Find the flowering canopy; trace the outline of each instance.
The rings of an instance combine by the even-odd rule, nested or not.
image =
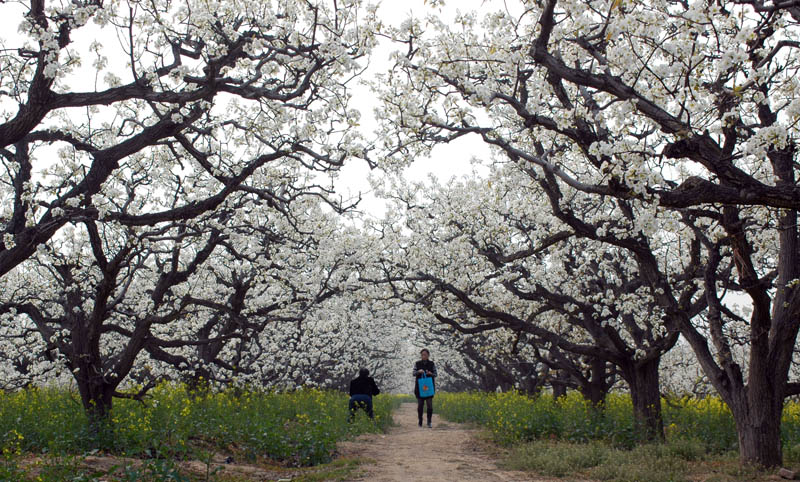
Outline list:
[[[5,42],[6,52],[0,59],[0,94],[3,113],[0,128],[0,161],[3,165],[0,222],[0,276],[9,272],[66,224],[87,219],[137,226],[190,218],[223,205],[230,194],[242,190],[272,206],[282,206],[311,186],[284,181],[303,177],[301,172],[336,169],[349,154],[365,151],[352,127],[359,114],[349,107],[348,81],[361,67],[357,61],[373,47],[368,18],[359,18],[359,1],[245,2],[127,2],[91,0],[49,4],[36,0],[19,17],[21,35]],[[88,37],[107,38],[108,42],[88,42]]]

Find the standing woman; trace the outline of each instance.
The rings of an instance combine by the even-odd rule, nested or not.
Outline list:
[[[423,416],[423,405],[427,405],[427,427],[432,428],[431,422],[433,410],[432,403],[433,396],[421,398],[419,390],[419,385],[416,380],[426,375],[431,377],[435,380],[437,373],[435,365],[433,361],[429,360],[430,354],[429,349],[421,349],[421,360],[415,361],[413,373],[415,379],[414,392],[418,402],[418,424],[422,428]]]

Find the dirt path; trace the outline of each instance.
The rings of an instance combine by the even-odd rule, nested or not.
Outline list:
[[[343,455],[362,457],[374,462],[364,466],[366,473],[357,480],[384,481],[543,481],[556,479],[537,478],[525,473],[500,470],[492,459],[482,451],[475,438],[477,430],[468,429],[464,425],[443,421],[434,413],[432,429],[417,427],[416,403],[405,403],[394,414],[395,425],[388,434],[372,434],[359,437],[356,441],[340,443],[339,447]]]

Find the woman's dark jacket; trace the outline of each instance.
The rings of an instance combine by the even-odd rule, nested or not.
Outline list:
[[[350,382],[350,391],[349,389],[350,396],[359,395],[367,395],[371,397],[380,393],[380,391],[372,377],[367,376],[365,377],[360,376]]]
[[[427,373],[423,375],[418,374],[418,370],[422,369],[423,370],[432,372],[431,378],[434,380],[433,383],[435,390],[435,378],[437,375],[437,371],[434,362],[430,360],[419,360],[414,364],[413,374],[415,379],[414,388],[414,393],[417,398],[420,398],[419,387],[418,383],[416,380],[424,376],[428,376]],[[424,397],[427,398],[432,398],[430,397]]]

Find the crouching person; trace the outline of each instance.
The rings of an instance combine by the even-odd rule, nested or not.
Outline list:
[[[365,368],[360,368],[358,377],[351,381],[349,393],[350,394],[349,407],[349,421],[352,421],[358,408],[363,408],[370,418],[374,418],[372,397],[380,393],[380,391],[373,378],[369,376],[369,371]]]

